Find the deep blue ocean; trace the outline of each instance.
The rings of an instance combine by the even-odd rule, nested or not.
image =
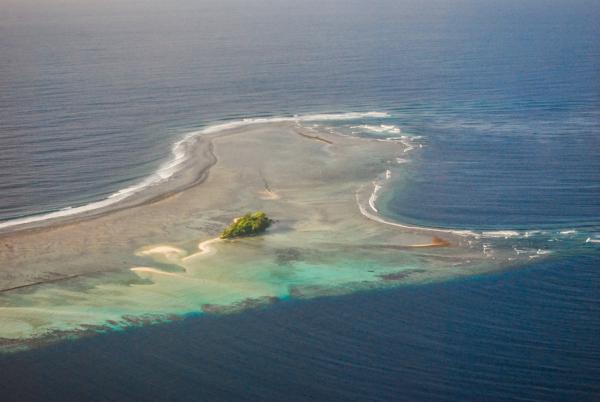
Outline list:
[[[600,246],[585,239],[600,240],[600,2],[593,0],[524,0],[488,1],[462,0],[352,1],[228,0],[216,2],[111,0],[105,1],[3,0],[0,4],[0,221],[73,207],[100,200],[147,177],[170,157],[171,145],[185,134],[214,123],[244,118],[359,111],[385,111],[391,117],[353,124],[394,124],[424,145],[410,154],[402,174],[382,200],[382,212],[391,218],[416,224],[485,230],[502,229],[576,231],[570,240],[555,243],[552,258],[510,272],[433,284],[309,301],[284,302],[274,307],[227,317],[195,317],[176,323],[109,334],[0,358],[0,400],[127,400],[261,399],[266,400],[330,399],[345,400],[600,400]]]

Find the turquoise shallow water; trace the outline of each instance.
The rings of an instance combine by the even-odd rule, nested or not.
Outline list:
[[[596,400],[600,390],[597,379],[600,374],[598,337],[600,304],[597,257],[579,257],[539,263],[526,269],[441,283],[306,301],[286,301],[274,306],[228,316],[191,317],[181,322],[135,329],[65,343],[34,351],[0,357],[3,373],[0,385],[4,400],[182,400],[236,400],[245,399],[278,400],[460,400]]]
[[[387,112],[391,117],[338,123],[338,128],[367,136],[412,136],[421,147],[407,154],[389,190],[378,201],[379,210],[390,218],[415,224],[484,230],[546,231],[531,237],[531,248],[550,248],[558,259],[525,271],[463,282],[313,302],[235,318],[203,320],[93,339],[1,360],[6,374],[0,384],[16,401],[71,390],[72,399],[128,399],[144,394],[137,381],[164,385],[165,398],[182,399],[187,391],[199,396],[236,399],[243,391],[269,399],[317,396],[350,399],[371,395],[388,400],[403,394],[412,399],[530,398],[535,399],[594,399],[598,394],[598,265],[597,244],[600,222],[600,54],[599,7],[594,1],[509,1],[490,5],[473,1],[379,2],[375,5],[334,1],[291,3],[227,1],[209,4],[180,0],[173,2],[112,2],[70,3],[6,2],[0,15],[0,181],[0,220],[94,202],[142,180],[168,160],[173,142],[190,131],[212,123],[250,117],[375,110]],[[138,377],[124,376],[110,389],[99,390],[117,373],[130,372],[141,367],[156,369]],[[92,378],[92,368],[105,367],[105,376]],[[23,384],[23,378],[36,378],[36,384]],[[278,329],[293,328],[298,337]],[[73,358],[57,359],[68,351]],[[200,343],[182,341],[199,337]]]

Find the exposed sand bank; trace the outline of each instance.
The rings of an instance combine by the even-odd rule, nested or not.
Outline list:
[[[129,269],[133,272],[138,273],[146,273],[162,275],[173,276],[178,276],[178,274],[173,273],[160,270],[155,268],[145,267],[136,267]]]

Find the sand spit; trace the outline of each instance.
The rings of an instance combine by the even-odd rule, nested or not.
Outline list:
[[[199,252],[190,255],[182,259],[183,262],[196,258],[201,257],[206,257],[212,255],[216,253],[216,249],[213,245],[219,242],[224,241],[218,237],[203,241],[198,244],[198,248]]]
[[[146,273],[162,275],[171,276],[179,276],[181,275],[177,274],[160,270],[155,268],[147,267],[136,267],[129,269],[133,272],[138,273]]]

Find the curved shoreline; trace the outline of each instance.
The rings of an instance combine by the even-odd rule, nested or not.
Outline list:
[[[213,152],[213,145],[209,138],[202,138],[198,137],[192,154],[201,156],[198,165],[185,172],[189,177],[179,178],[160,184],[167,187],[156,192],[153,184],[144,189],[121,198],[109,198],[82,206],[29,217],[14,219],[0,223],[0,237],[18,232],[25,232],[71,224],[85,220],[100,217],[104,215],[160,201],[199,184],[206,180],[210,170],[218,161]],[[189,165],[192,161],[191,156],[188,160]]]
[[[286,117],[249,118],[209,125],[201,130],[191,131],[172,145],[172,158],[163,163],[158,169],[139,183],[120,190],[101,200],[75,207],[67,207],[57,211],[7,220],[0,222],[0,237],[12,233],[50,227],[56,227],[151,203],[164,199],[201,183],[207,178],[211,167],[218,163],[213,151],[212,138],[251,126],[261,124],[293,122],[341,121],[365,118],[384,118],[390,115],[385,112],[349,112],[341,113],[298,115]],[[306,135],[307,138],[328,142],[320,137],[313,137]]]
[[[357,206],[362,215],[373,221],[392,226],[408,230],[413,230],[423,232],[443,233],[463,237],[471,237],[477,239],[488,238],[502,238],[506,239],[513,238],[527,238],[536,235],[547,235],[553,233],[563,235],[570,235],[578,232],[577,230],[560,228],[550,229],[527,229],[529,230],[518,229],[477,230],[446,227],[440,227],[408,224],[397,221],[390,220],[383,216],[377,207],[376,203],[381,192],[386,190],[385,185],[391,177],[391,173],[389,169],[380,175],[370,183],[364,185],[355,192],[355,197]],[[370,184],[374,187],[367,196],[361,193],[366,192],[365,188]],[[370,209],[374,213],[369,212]]]

